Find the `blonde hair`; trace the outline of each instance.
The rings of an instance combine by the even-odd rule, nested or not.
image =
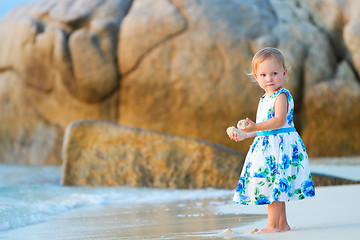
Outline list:
[[[272,57],[278,62],[280,66],[282,66],[284,70],[287,70],[287,66],[286,65],[284,56],[282,54],[278,49],[270,47],[266,47],[258,51],[254,56],[252,60],[252,70],[251,75],[254,77],[260,63],[261,63],[265,60]]]

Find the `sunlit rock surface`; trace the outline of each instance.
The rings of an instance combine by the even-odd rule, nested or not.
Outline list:
[[[111,186],[119,185],[188,188],[204,188],[208,187],[233,188],[238,179],[245,155],[235,150],[205,141],[182,137],[174,136],[136,128],[128,127],[112,123],[97,121],[80,121],[69,125],[66,131],[63,148],[63,167],[62,184],[69,185]]]
[[[246,116],[254,121],[258,100],[264,92],[245,74],[250,72],[251,58],[256,51],[266,46],[278,47],[284,54],[289,66],[288,80],[284,85],[291,91],[295,101],[295,126],[301,134],[311,157],[360,155],[359,139],[360,74],[360,18],[359,1],[321,0],[260,1],[180,0],[40,0],[19,7],[9,12],[0,22],[0,162],[34,164],[61,164],[60,150],[65,128],[72,122],[85,119],[103,120],[179,136],[203,139],[246,152],[251,140],[236,144],[228,138],[224,130]]]

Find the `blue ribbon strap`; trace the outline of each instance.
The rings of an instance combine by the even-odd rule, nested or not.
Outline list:
[[[262,131],[257,131],[257,136],[265,136],[277,134],[284,133],[292,132],[296,132],[296,129],[293,127],[289,127],[287,128],[281,128],[272,130]]]

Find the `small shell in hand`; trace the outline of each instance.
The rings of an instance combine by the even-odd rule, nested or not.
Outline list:
[[[238,129],[233,126],[232,127],[228,127],[226,131],[229,137],[231,137],[232,134],[237,134],[239,138],[240,142],[241,141],[245,139],[245,132],[242,131]]]
[[[250,124],[244,119],[240,120],[237,124],[237,128],[240,129],[244,129]]]

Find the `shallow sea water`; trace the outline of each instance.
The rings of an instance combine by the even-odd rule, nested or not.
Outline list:
[[[261,214],[252,214],[237,212],[223,213],[218,206],[232,205],[233,190],[217,189],[203,189],[189,190],[150,188],[135,188],[126,186],[118,187],[65,187],[60,185],[61,167],[0,165],[0,239],[141,239],[193,239],[223,238],[248,239],[243,233],[223,231],[227,228],[242,226],[266,217]]]
[[[189,190],[150,188],[135,188],[126,186],[116,187],[65,187],[60,185],[61,167],[57,166],[20,166],[0,164],[0,239],[37,239],[173,239],[254,239],[254,235],[248,234],[253,227],[266,224],[266,209],[261,206],[239,206],[232,203],[233,190],[217,189],[203,189]],[[310,159],[310,168],[313,173],[320,173],[357,180],[360,164],[360,157],[352,158]]]

